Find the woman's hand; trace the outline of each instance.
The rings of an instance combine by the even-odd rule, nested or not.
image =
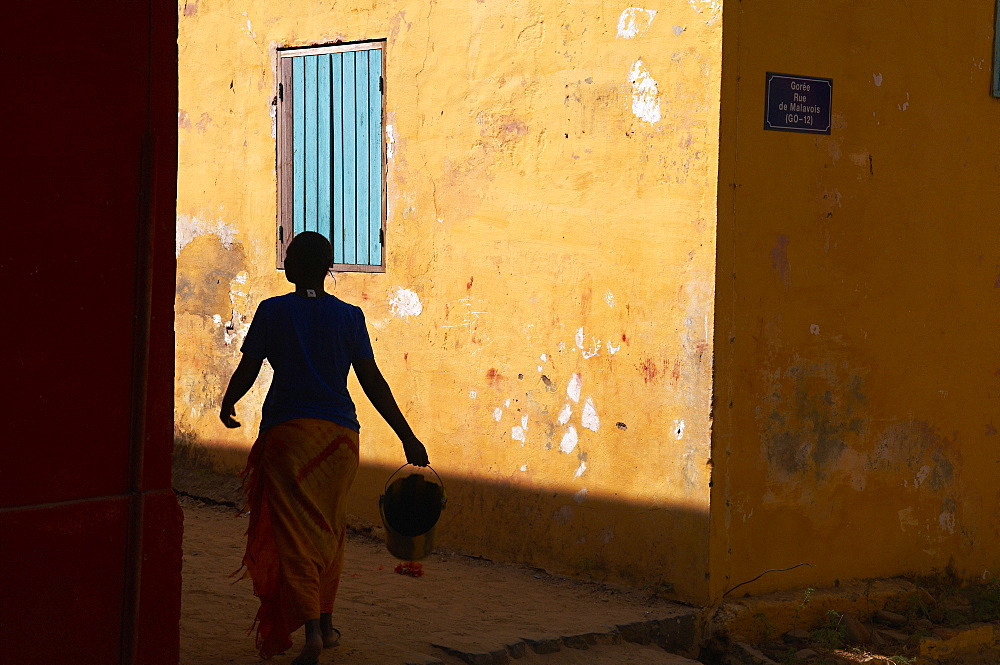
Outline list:
[[[412,465],[419,466],[429,466],[429,461],[425,446],[414,436],[410,436],[402,440],[402,442],[407,462]]]
[[[241,427],[241,423],[235,420],[235,406],[231,404],[226,404],[224,403],[221,408],[220,413],[220,419],[226,427],[232,429]]]
[[[235,404],[252,388],[263,362],[263,358],[256,358],[244,354],[241,358],[240,362],[233,374],[222,400],[219,417],[223,424],[228,428],[233,429],[242,426],[235,418]]]

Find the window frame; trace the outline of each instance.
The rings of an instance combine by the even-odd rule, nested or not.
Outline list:
[[[293,165],[294,143],[292,60],[297,57],[347,52],[381,50],[379,77],[380,105],[379,141],[380,146],[380,206],[379,237],[381,248],[381,261],[379,265],[333,263],[332,270],[341,272],[386,273],[387,167],[387,152],[385,123],[386,107],[385,81],[386,63],[386,39],[373,39],[355,42],[298,47],[284,47],[276,49],[277,61],[277,74],[275,102],[276,106],[277,231],[276,236],[277,268],[283,269],[285,252],[294,234],[294,188]]]

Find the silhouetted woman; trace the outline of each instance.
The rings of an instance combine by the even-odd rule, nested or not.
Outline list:
[[[427,452],[408,425],[375,361],[362,310],[324,291],[324,279],[332,263],[332,246],[319,233],[305,232],[295,235],[286,252],[285,277],[295,285],[295,292],[261,301],[242,347],[242,357],[222,401],[220,418],[229,429],[241,426],[235,419],[235,404],[252,386],[266,357],[273,369],[273,379],[264,402],[259,436],[251,449],[243,478],[250,515],[244,564],[261,604],[255,620],[259,653],[266,659],[291,647],[290,633],[305,625],[305,645],[293,665],[316,664],[322,648],[336,645],[340,633],[332,626],[331,615],[342,569],[346,527],[346,495],[359,466],[359,424],[346,381],[351,366],[372,404],[400,438],[408,463],[427,466]]]

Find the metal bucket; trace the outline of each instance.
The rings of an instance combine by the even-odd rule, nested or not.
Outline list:
[[[403,465],[387,479],[384,493],[379,497],[379,510],[386,533],[386,543],[388,551],[397,558],[404,561],[415,561],[425,557],[433,551],[433,538],[434,528],[446,503],[444,488],[439,475],[431,467],[427,466],[437,479],[437,483],[416,472],[395,478],[407,465]]]

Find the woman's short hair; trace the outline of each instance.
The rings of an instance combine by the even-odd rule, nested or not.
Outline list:
[[[289,260],[294,261],[304,277],[315,278],[324,276],[332,265],[333,255],[332,247],[328,239],[319,233],[310,231],[306,231],[295,234],[286,251],[286,265]]]

